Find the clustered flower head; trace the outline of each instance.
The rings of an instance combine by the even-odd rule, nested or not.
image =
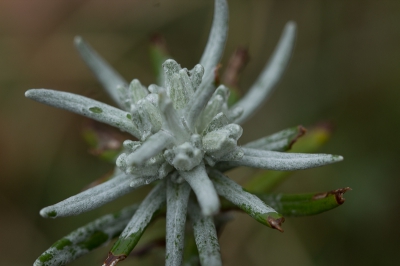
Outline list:
[[[227,37],[228,9],[226,0],[216,0],[213,24],[207,45],[200,62],[190,70],[183,68],[174,60],[168,59],[162,65],[164,75],[162,84],[145,87],[136,78],[129,84],[117,73],[78,36],[75,40],[75,44],[82,57],[117,104],[118,108],[81,96],[69,93],[44,89],[33,89],[26,92],[26,97],[50,105],[77,113],[107,124],[129,133],[138,140],[127,140],[123,142],[124,151],[117,157],[115,173],[109,180],[58,203],[40,210],[41,216],[54,218],[80,214],[98,207],[147,184],[154,183],[153,189],[140,204],[128,207],[115,215],[107,215],[79,229],[57,242],[39,258],[34,265],[64,265],[101,244],[106,243],[120,233],[118,240],[114,244],[104,265],[114,265],[128,256],[155,215],[166,205],[166,265],[182,265],[186,217],[191,219],[201,265],[222,265],[213,217],[220,209],[220,195],[260,222],[279,231],[284,218],[272,208],[227,177],[223,172],[241,166],[278,170],[296,170],[319,166],[339,161],[343,157],[324,154],[302,154],[279,152],[289,143],[288,130],[239,146],[238,141],[243,131],[241,126],[263,103],[282,74],[288,62],[295,38],[295,23],[289,22],[286,26],[272,58],[246,96],[232,107],[228,107],[229,88],[218,84],[218,65]],[[192,190],[195,196],[189,197]]]

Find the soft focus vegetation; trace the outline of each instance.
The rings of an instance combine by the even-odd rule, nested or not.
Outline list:
[[[399,205],[398,152],[400,145],[397,135],[400,122],[400,1],[248,1],[230,0],[230,31],[223,61],[224,66],[238,45],[249,48],[250,60],[239,85],[244,92],[256,77],[269,57],[285,23],[291,19],[298,23],[298,36],[294,55],[287,71],[273,96],[261,111],[244,125],[243,143],[301,123],[308,128],[319,123],[329,123],[335,129],[330,139],[320,152],[344,155],[343,163],[294,173],[289,182],[279,185],[279,192],[292,193],[321,191],[350,186],[353,190],[345,195],[346,202],[342,207],[314,217],[288,218],[284,225],[285,233],[281,234],[255,222],[245,214],[235,214],[235,219],[227,225],[221,237],[222,257],[226,265],[274,265],[390,265],[396,262],[400,235],[398,209]],[[197,63],[206,42],[211,22],[213,1],[160,0],[74,1],[16,1],[0,0],[0,185],[0,254],[4,265],[29,265],[56,240],[97,217],[142,199],[150,188],[144,188],[103,207],[81,216],[51,220],[40,218],[39,210],[78,192],[76,188],[83,187],[111,171],[112,165],[101,161],[90,153],[82,134],[88,121],[77,115],[36,103],[25,98],[23,93],[30,88],[48,88],[76,93],[101,101],[111,103],[73,47],[72,42],[75,35],[81,35],[127,79],[139,78],[146,85],[155,82],[148,54],[150,37],[155,33],[161,34],[166,40],[170,53],[185,67],[191,68]],[[76,261],[70,265],[100,265],[110,247],[106,247]],[[163,249],[154,249],[151,256],[142,261],[150,265],[163,263]],[[255,174],[254,170],[242,168],[230,175],[239,182]],[[149,228],[141,241],[162,238],[163,233]]]

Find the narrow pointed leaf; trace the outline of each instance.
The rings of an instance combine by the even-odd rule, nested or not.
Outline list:
[[[124,104],[121,100],[120,94],[117,88],[122,87],[127,88],[127,83],[112,67],[87,44],[80,36],[76,36],[74,40],[75,45],[81,56],[85,62],[92,71],[111,97],[121,108],[125,108]]]
[[[180,184],[175,183],[170,179],[168,179],[167,184],[167,203],[166,226],[166,265],[181,265],[183,256],[185,231],[186,217],[187,211],[187,207],[189,196],[191,190],[189,185],[186,181]]]
[[[156,155],[173,142],[173,136],[168,133],[168,132],[164,130],[159,130],[156,134],[152,135],[134,152],[129,155],[126,160],[128,165],[140,165],[144,164],[147,160]]]
[[[266,204],[256,196],[250,193],[245,191],[242,187],[221,173],[217,171],[213,170],[210,174],[211,177],[218,194],[222,196],[247,213],[259,222],[270,227],[278,230],[283,232],[280,226],[284,219],[278,212]]]
[[[138,130],[132,122],[130,118],[131,117],[130,113],[121,110],[103,103],[91,99],[86,97],[70,93],[44,89],[30,89],[25,94],[26,97],[42,103],[79,114],[120,129],[120,130],[128,132],[137,138],[141,138]]]
[[[148,226],[156,212],[160,210],[163,206],[165,202],[166,197],[165,190],[165,181],[162,181],[153,188],[152,190],[141,203],[138,209],[126,227],[117,241],[113,246],[109,254],[109,258],[104,265],[115,265],[110,258],[117,260],[121,260],[121,256],[128,256],[131,251],[135,247],[146,228]]]
[[[41,215],[46,218],[55,218],[76,215],[92,210],[128,193],[136,188],[130,186],[131,181],[129,176],[122,174],[94,187],[88,189],[78,194],[68,198],[54,205],[43,208],[40,212]]]
[[[218,92],[226,90],[229,95],[228,88],[222,85],[218,87],[218,88],[214,93],[213,95],[206,105],[197,124],[197,128],[199,132],[203,131],[208,124],[218,113],[223,112],[224,106],[224,105],[226,101],[222,95],[218,94]]]
[[[47,250],[34,262],[34,266],[51,266],[56,265],[60,266],[65,265],[96,248],[97,248],[105,244],[122,231],[128,223],[132,216],[138,208],[137,204],[127,207],[116,213],[103,216],[90,223],[75,230],[55,243]]]
[[[139,80],[135,79],[131,81],[131,82],[128,89],[130,94],[130,97],[135,104],[140,100],[144,98],[149,94],[146,88],[141,84]]]
[[[187,71],[185,69],[181,69],[178,73],[174,73],[174,74],[171,79],[171,87],[169,91],[169,96],[173,103],[173,107],[177,110],[179,110],[185,107],[192,96],[190,93],[191,92],[193,95],[193,89],[189,92],[185,86],[182,82],[182,77],[181,73],[183,73]],[[188,84],[192,85],[191,84],[189,77],[188,76],[187,81],[188,81],[190,82]]]
[[[149,98],[145,98],[138,101],[136,105],[131,107],[132,121],[139,129],[141,137],[140,140],[143,141],[147,139],[151,135],[157,133],[161,129],[162,123],[160,112],[158,108],[153,105],[148,99]]]
[[[202,56],[200,63],[205,69],[205,75],[207,75],[213,71],[215,66],[217,65],[222,55],[226,41],[228,30],[228,21],[229,17],[227,1],[225,0],[215,0],[214,9],[214,14],[212,26],[207,44]]]
[[[257,194],[258,197],[265,202],[281,213],[286,216],[305,216],[318,214],[323,212],[328,211],[339,206],[343,204],[345,200],[343,194],[351,189],[347,187],[345,188],[339,189],[327,192],[318,193],[298,194]]]
[[[286,151],[290,150],[292,146],[298,139],[304,135],[306,131],[304,127],[300,126],[296,126],[298,127],[293,127],[276,133],[259,139],[251,142],[244,145],[244,147],[264,150],[275,151]]]
[[[173,79],[175,74],[178,74],[181,69],[182,69],[180,65],[176,61],[172,59],[167,59],[163,64],[165,83],[163,87],[167,90],[168,96],[171,96],[171,89],[173,85],[172,82]]]
[[[189,128],[193,129],[201,112],[211,97],[215,89],[215,80],[217,77],[218,69],[217,65],[221,57],[226,41],[228,29],[228,21],[229,17],[228,10],[228,6],[226,0],[215,0],[214,16],[211,30],[207,44],[199,64],[204,67],[204,75],[201,84],[197,89],[193,98],[189,102],[185,110],[186,118]]]
[[[177,111],[173,106],[171,101],[164,92],[160,92],[162,93],[159,93],[159,106],[163,120],[163,128],[173,133],[176,139],[181,140],[185,140],[189,137],[189,133],[186,129],[182,122],[180,114]]]
[[[329,138],[331,134],[331,130],[326,126],[322,125],[309,129],[306,134],[296,141],[295,146],[294,144],[290,152],[305,152],[307,153],[312,152],[316,152]],[[275,171],[271,170],[269,171],[262,171],[251,179],[245,186],[246,190],[257,193],[268,192],[272,190],[280,184],[289,177],[292,173],[285,171]]]
[[[193,226],[195,240],[199,254],[200,260],[200,264],[203,266],[222,266],[219,243],[214,223],[212,217],[208,216],[203,216],[198,206],[194,201],[190,201],[189,206],[188,213]]]
[[[185,115],[189,128],[193,129],[198,119],[206,105],[211,98],[215,90],[214,80],[216,76],[214,72],[204,75],[202,82],[199,86],[195,92],[193,97],[189,101],[185,109]]]
[[[202,134],[203,136],[211,132],[219,129],[229,124],[229,121],[227,117],[221,112],[222,113],[218,113],[212,120],[210,120],[207,126],[203,131]]]
[[[235,161],[227,162],[220,163],[221,169],[229,169],[234,166],[245,166],[264,169],[284,171],[290,171],[311,168],[333,163],[338,162],[343,160],[343,156],[324,154],[316,154],[294,153],[287,153],[271,151],[267,151],[245,148],[243,148],[245,155],[241,158]]]
[[[198,201],[202,211],[203,215],[208,216],[212,215],[218,212],[220,206],[219,199],[214,187],[207,174],[204,163],[201,163],[190,171],[179,171],[180,176],[182,176],[190,185],[196,195]]]
[[[192,73],[186,69],[181,69],[179,72],[179,79],[184,88],[186,94],[189,99],[193,96],[195,89],[193,88],[193,84],[191,79],[192,78],[188,75]]]
[[[193,69],[189,71],[190,76],[190,80],[192,84],[192,87],[194,91],[197,90],[201,82],[204,75],[204,68],[202,65],[198,64],[196,64],[193,68]]]
[[[296,24],[293,22],[288,22],[286,25],[278,44],[270,60],[257,80],[244,97],[231,108],[239,106],[243,107],[244,111],[242,115],[234,123],[242,124],[255,113],[255,112],[268,97],[279,80],[283,73],[289,61],[294,44],[296,31]]]

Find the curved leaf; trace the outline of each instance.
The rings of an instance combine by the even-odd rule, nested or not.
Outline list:
[[[243,107],[244,112],[234,123],[242,124],[255,113],[255,112],[268,97],[279,80],[283,73],[289,61],[294,44],[296,32],[296,24],[293,22],[288,22],[285,27],[278,44],[275,49],[271,58],[257,80],[244,97],[231,108],[239,106]]]
[[[226,41],[228,30],[228,21],[229,17],[227,1],[225,0],[215,0],[214,5],[214,14],[213,21],[209,37],[207,44],[200,61],[200,65],[204,67],[205,71],[205,75],[213,71],[215,66],[217,65],[222,55]]]
[[[122,231],[128,223],[132,216],[138,208],[137,204],[129,206],[116,213],[103,216],[88,224],[79,228],[56,242],[47,250],[34,262],[34,266],[60,266],[65,265],[81,256],[86,254],[92,250],[105,244]]]
[[[203,162],[190,171],[179,171],[179,175],[183,177],[189,184],[193,190],[196,195],[197,199],[202,210],[203,215],[208,216],[215,214],[219,211],[220,204],[218,196],[213,185],[208,176]]]
[[[215,170],[210,173],[213,182],[217,190],[218,194],[222,196],[247,213],[259,222],[270,227],[278,230],[283,232],[280,226],[284,219],[276,210],[267,205],[256,196],[248,192],[244,191],[242,187],[221,173]]]
[[[46,218],[55,218],[76,215],[95,209],[113,200],[126,194],[135,189],[135,188],[130,186],[131,179],[128,175],[122,174],[105,182],[66,199],[54,205],[43,208],[40,212],[41,215]]]
[[[74,44],[82,58],[95,75],[100,82],[114,101],[120,106],[118,107],[124,108],[125,106],[121,98],[120,93],[117,88],[120,87],[127,88],[128,84],[106,61],[93,50],[91,46],[84,41],[80,36],[76,36],[74,40]]]
[[[245,166],[264,169],[284,171],[289,171],[305,169],[316,167],[341,161],[343,160],[343,157],[338,155],[320,154],[292,153],[287,153],[271,151],[267,151],[245,148],[243,148],[245,155],[241,158],[235,161],[219,163],[220,167],[223,169],[228,169],[234,166]]]
[[[306,134],[296,141],[291,150],[291,152],[314,152],[318,150],[329,138],[331,134],[330,128],[325,125],[319,125],[308,130]],[[251,179],[244,187],[249,191],[257,193],[267,192],[270,191],[284,181],[289,175],[290,177],[291,172],[287,172],[268,170],[270,171],[262,171]]]
[[[138,130],[131,120],[131,114],[111,106],[86,97],[70,93],[45,89],[30,89],[25,94],[26,97],[51,106],[73,112],[112,126],[129,133],[138,138],[140,138],[140,134]]]

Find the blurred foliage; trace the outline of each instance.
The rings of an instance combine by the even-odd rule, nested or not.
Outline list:
[[[297,124],[312,125],[320,121],[330,121],[336,126],[331,138],[321,152],[344,155],[344,162],[326,167],[296,172],[290,181],[280,185],[279,190],[289,194],[307,191],[322,191],[348,186],[353,189],[342,207],[315,217],[287,219],[284,225],[285,233],[281,234],[268,230],[248,217],[238,214],[225,228],[221,236],[222,255],[226,265],[274,265],[396,265],[400,234],[398,210],[400,203],[398,169],[398,153],[400,146],[396,133],[400,127],[400,48],[400,2],[388,0],[320,1],[230,0],[230,33],[222,64],[226,65],[237,47],[247,47],[250,59],[238,87],[244,92],[256,77],[270,55],[285,22],[291,20],[297,21],[299,32],[294,55],[288,70],[268,104],[245,125],[245,133],[240,140],[241,144]],[[77,93],[102,101],[110,102],[72,46],[73,35],[81,35],[118,70],[128,79],[139,78],[146,85],[155,82],[148,54],[150,36],[157,32],[165,38],[170,54],[188,69],[197,63],[206,42],[212,14],[212,1],[157,0],[69,1],[14,1],[0,0],[0,201],[2,212],[0,219],[0,252],[3,265],[29,265],[57,239],[92,220],[141,199],[148,189],[144,188],[83,216],[49,220],[41,218],[38,213],[41,208],[64,199],[111,170],[111,165],[100,161],[88,152],[89,148],[81,136],[84,118],[24,99],[23,92],[30,88],[49,88]],[[110,247],[106,247],[70,265],[100,265]],[[132,259],[132,265],[156,265],[163,261],[163,251],[156,249],[153,256]],[[248,169],[240,169],[230,175],[237,180],[255,174]]]

